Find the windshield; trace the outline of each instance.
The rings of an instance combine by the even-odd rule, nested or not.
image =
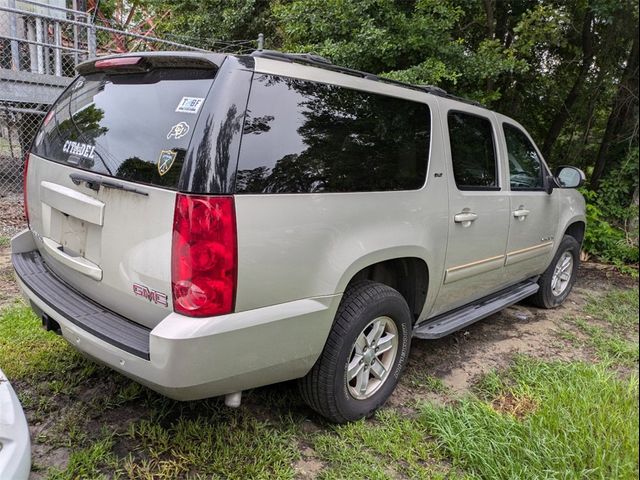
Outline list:
[[[94,172],[127,180],[172,188],[177,188],[183,162],[202,106],[211,87],[215,73],[211,70],[183,69],[157,69],[145,73],[110,75],[103,73],[94,73],[78,77],[58,100],[46,118],[36,138],[32,152],[47,159]]]

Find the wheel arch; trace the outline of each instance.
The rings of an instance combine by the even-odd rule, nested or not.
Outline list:
[[[408,251],[404,249],[400,252],[394,249],[389,251],[374,252],[360,259],[351,266],[340,280],[339,288],[344,291],[351,285],[363,280],[371,280],[388,286],[398,291],[406,300],[415,321],[420,317],[427,303],[427,296],[431,293],[430,286],[431,273],[427,262],[424,258],[423,251]]]
[[[569,235],[576,239],[580,246],[582,246],[585,234],[586,228],[586,223],[582,220],[575,220],[567,226],[565,230],[564,235]]]

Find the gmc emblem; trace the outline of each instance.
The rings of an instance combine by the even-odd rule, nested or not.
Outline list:
[[[157,291],[151,289],[146,286],[138,284],[133,284],[133,291],[135,295],[142,297],[152,302],[162,306],[167,307],[168,305],[168,299],[167,295]]]

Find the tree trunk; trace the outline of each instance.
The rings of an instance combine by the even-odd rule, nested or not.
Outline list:
[[[605,171],[609,150],[612,144],[623,128],[625,122],[633,113],[633,104],[638,101],[638,56],[639,52],[638,37],[638,27],[636,26],[635,34],[625,69],[621,78],[607,123],[606,129],[602,139],[591,178],[590,185],[592,189],[597,189],[600,181]]]
[[[580,69],[571,89],[553,120],[545,138],[542,149],[542,154],[549,162],[553,146],[561,132],[564,125],[569,117],[570,112],[579,97],[580,91],[586,79],[593,60],[593,11],[589,9],[585,14],[582,29],[582,60]]]
[[[493,4],[493,0],[483,0],[486,15],[488,39],[495,39],[495,20]]]
[[[493,0],[485,0],[483,1],[486,14],[487,30],[487,37],[492,40],[495,39],[495,17],[494,13]],[[493,91],[494,87],[494,82],[492,78],[487,78],[487,82],[486,86],[487,92]]]

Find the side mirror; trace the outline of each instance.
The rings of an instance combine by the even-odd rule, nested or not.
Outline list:
[[[555,177],[556,183],[559,188],[578,188],[584,184],[586,179],[584,172],[580,169],[576,167],[570,166],[561,166],[556,170]]]

